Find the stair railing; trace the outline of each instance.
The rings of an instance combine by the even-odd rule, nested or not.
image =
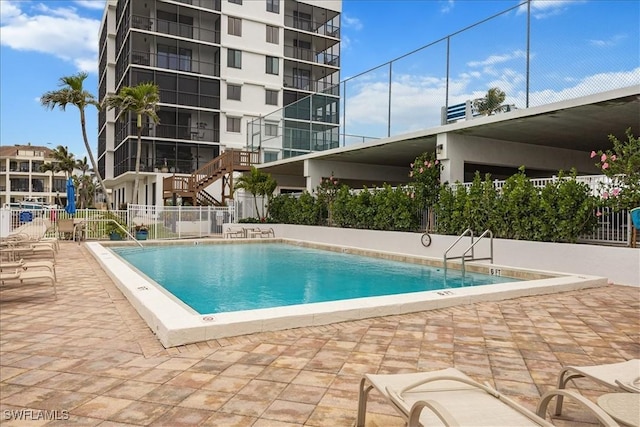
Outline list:
[[[445,275],[447,271],[447,260],[461,259],[462,269],[462,273],[464,277],[466,271],[465,262],[468,261],[490,260],[492,264],[494,258],[493,243],[493,233],[488,229],[483,232],[477,239],[474,239],[473,231],[468,227],[443,254]],[[488,235],[490,239],[490,257],[475,257],[474,249],[477,243]],[[449,251],[457,245],[468,234],[471,238],[471,244],[460,256],[448,257]]]

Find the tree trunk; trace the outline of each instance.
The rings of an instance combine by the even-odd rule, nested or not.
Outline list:
[[[86,124],[84,108],[80,108],[81,127],[83,136],[84,143],[93,168],[100,185],[104,193],[106,198],[107,210],[111,210],[112,206],[111,196],[107,191],[100,173],[96,162],[92,153],[92,151],[88,141],[86,130]]]
[[[137,118],[137,141],[136,160],[135,171],[134,186],[133,193],[131,199],[131,204],[137,204],[138,202],[139,175],[140,169],[141,145],[142,119],[142,115],[138,113]]]
[[[255,207],[256,215],[260,221],[260,219],[261,219],[259,210],[258,209],[257,197],[256,194],[253,194],[253,196]]]

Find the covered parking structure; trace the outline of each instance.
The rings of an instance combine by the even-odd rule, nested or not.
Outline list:
[[[612,134],[623,140],[629,127],[636,136],[640,133],[640,86],[632,86],[573,99],[454,123],[356,145],[352,145],[263,164],[258,167],[273,176],[278,182],[280,191],[314,189],[324,177],[333,176],[355,188],[378,186],[384,183],[395,185],[409,182],[410,162],[423,152],[434,152],[443,165],[442,182],[469,182],[475,172],[490,173],[494,179],[503,179],[515,173],[523,165],[529,176],[551,177],[561,170],[575,169],[582,175],[600,173],[589,155],[591,151],[612,148],[608,136]]]

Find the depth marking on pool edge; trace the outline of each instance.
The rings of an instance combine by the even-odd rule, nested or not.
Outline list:
[[[215,317],[213,316],[204,316],[202,319],[202,320],[207,322],[211,322],[215,321]]]
[[[445,291],[438,291],[437,294],[442,296],[453,295],[454,295],[454,292],[447,290]]]

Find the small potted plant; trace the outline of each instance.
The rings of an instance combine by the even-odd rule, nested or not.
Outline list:
[[[108,222],[106,225],[106,232],[109,237],[110,240],[114,241],[118,241],[122,240],[125,236],[125,232],[117,223],[113,222]]]
[[[135,236],[137,240],[147,240],[148,236],[148,227],[143,224],[141,224],[135,226]]]

